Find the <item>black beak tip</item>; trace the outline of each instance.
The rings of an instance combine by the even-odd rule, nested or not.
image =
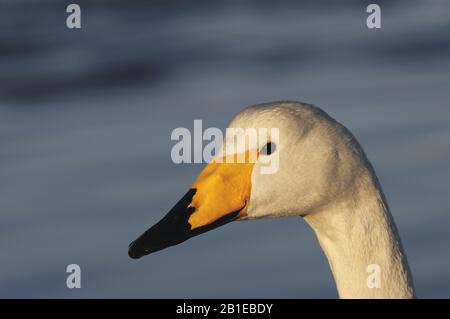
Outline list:
[[[145,255],[147,254],[144,251],[144,250],[139,249],[136,244],[134,240],[129,246],[128,249],[128,256],[132,259],[138,259]]]

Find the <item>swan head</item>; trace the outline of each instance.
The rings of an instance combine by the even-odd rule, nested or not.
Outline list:
[[[173,207],[165,217],[130,244],[129,253],[130,258],[139,258],[150,253],[178,244],[190,238],[232,221],[271,217],[290,216],[309,216],[323,210],[328,206],[341,200],[343,196],[354,188],[360,174],[367,169],[368,163],[359,145],[348,130],[317,107],[297,102],[275,102],[251,106],[240,112],[231,122],[229,128],[235,128],[224,138],[224,146],[233,144],[236,151],[232,154],[223,147],[215,159],[206,166],[185,196]],[[257,134],[257,143],[250,143],[247,138],[238,138],[238,134],[246,134],[248,128],[266,132],[265,138]],[[240,153],[244,156],[244,161],[229,161],[230,156],[235,160]]]

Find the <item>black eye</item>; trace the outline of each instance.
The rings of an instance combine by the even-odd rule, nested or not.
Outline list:
[[[261,149],[260,153],[264,155],[271,155],[276,149],[276,145],[274,143],[270,142],[269,142]]]

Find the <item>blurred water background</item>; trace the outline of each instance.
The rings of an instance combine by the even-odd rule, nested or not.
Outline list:
[[[41,1],[0,0],[0,297],[209,297],[293,297],[337,297],[329,267],[312,231],[300,218],[233,223],[136,262],[127,257],[128,243],[160,218],[183,195],[204,165],[174,165],[170,158],[170,132],[177,127],[193,128],[193,119],[203,119],[204,125],[225,128],[229,120],[246,105],[277,100],[299,100],[320,106],[355,133],[377,171],[401,235],[409,259],[419,297],[450,297],[450,22],[450,1],[377,1],[382,7],[382,30],[370,30],[365,27],[367,1],[77,1],[82,10],[82,30],[70,30],[65,26],[67,1]],[[82,289],[66,288],[66,265],[77,262],[82,268]]]

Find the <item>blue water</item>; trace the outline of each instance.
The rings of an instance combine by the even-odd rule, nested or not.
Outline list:
[[[199,2],[194,6],[185,2],[158,3],[114,1],[78,1],[82,8],[82,30],[70,30],[65,27],[65,2],[55,1],[0,1],[0,297],[314,297],[337,298],[329,267],[311,229],[299,218],[233,223],[135,262],[126,256],[129,242],[164,215],[185,192],[203,166],[172,164],[170,132],[177,127],[193,128],[193,119],[203,119],[204,126],[226,127],[229,120],[246,105],[277,100],[298,100],[318,105],[350,129],[364,147],[379,176],[406,249],[419,297],[450,297],[450,195],[450,1],[379,1],[382,7],[382,30],[366,29],[365,1],[288,1],[283,3],[266,1],[229,1]],[[66,288],[66,265],[77,262],[82,268],[82,289]]]

